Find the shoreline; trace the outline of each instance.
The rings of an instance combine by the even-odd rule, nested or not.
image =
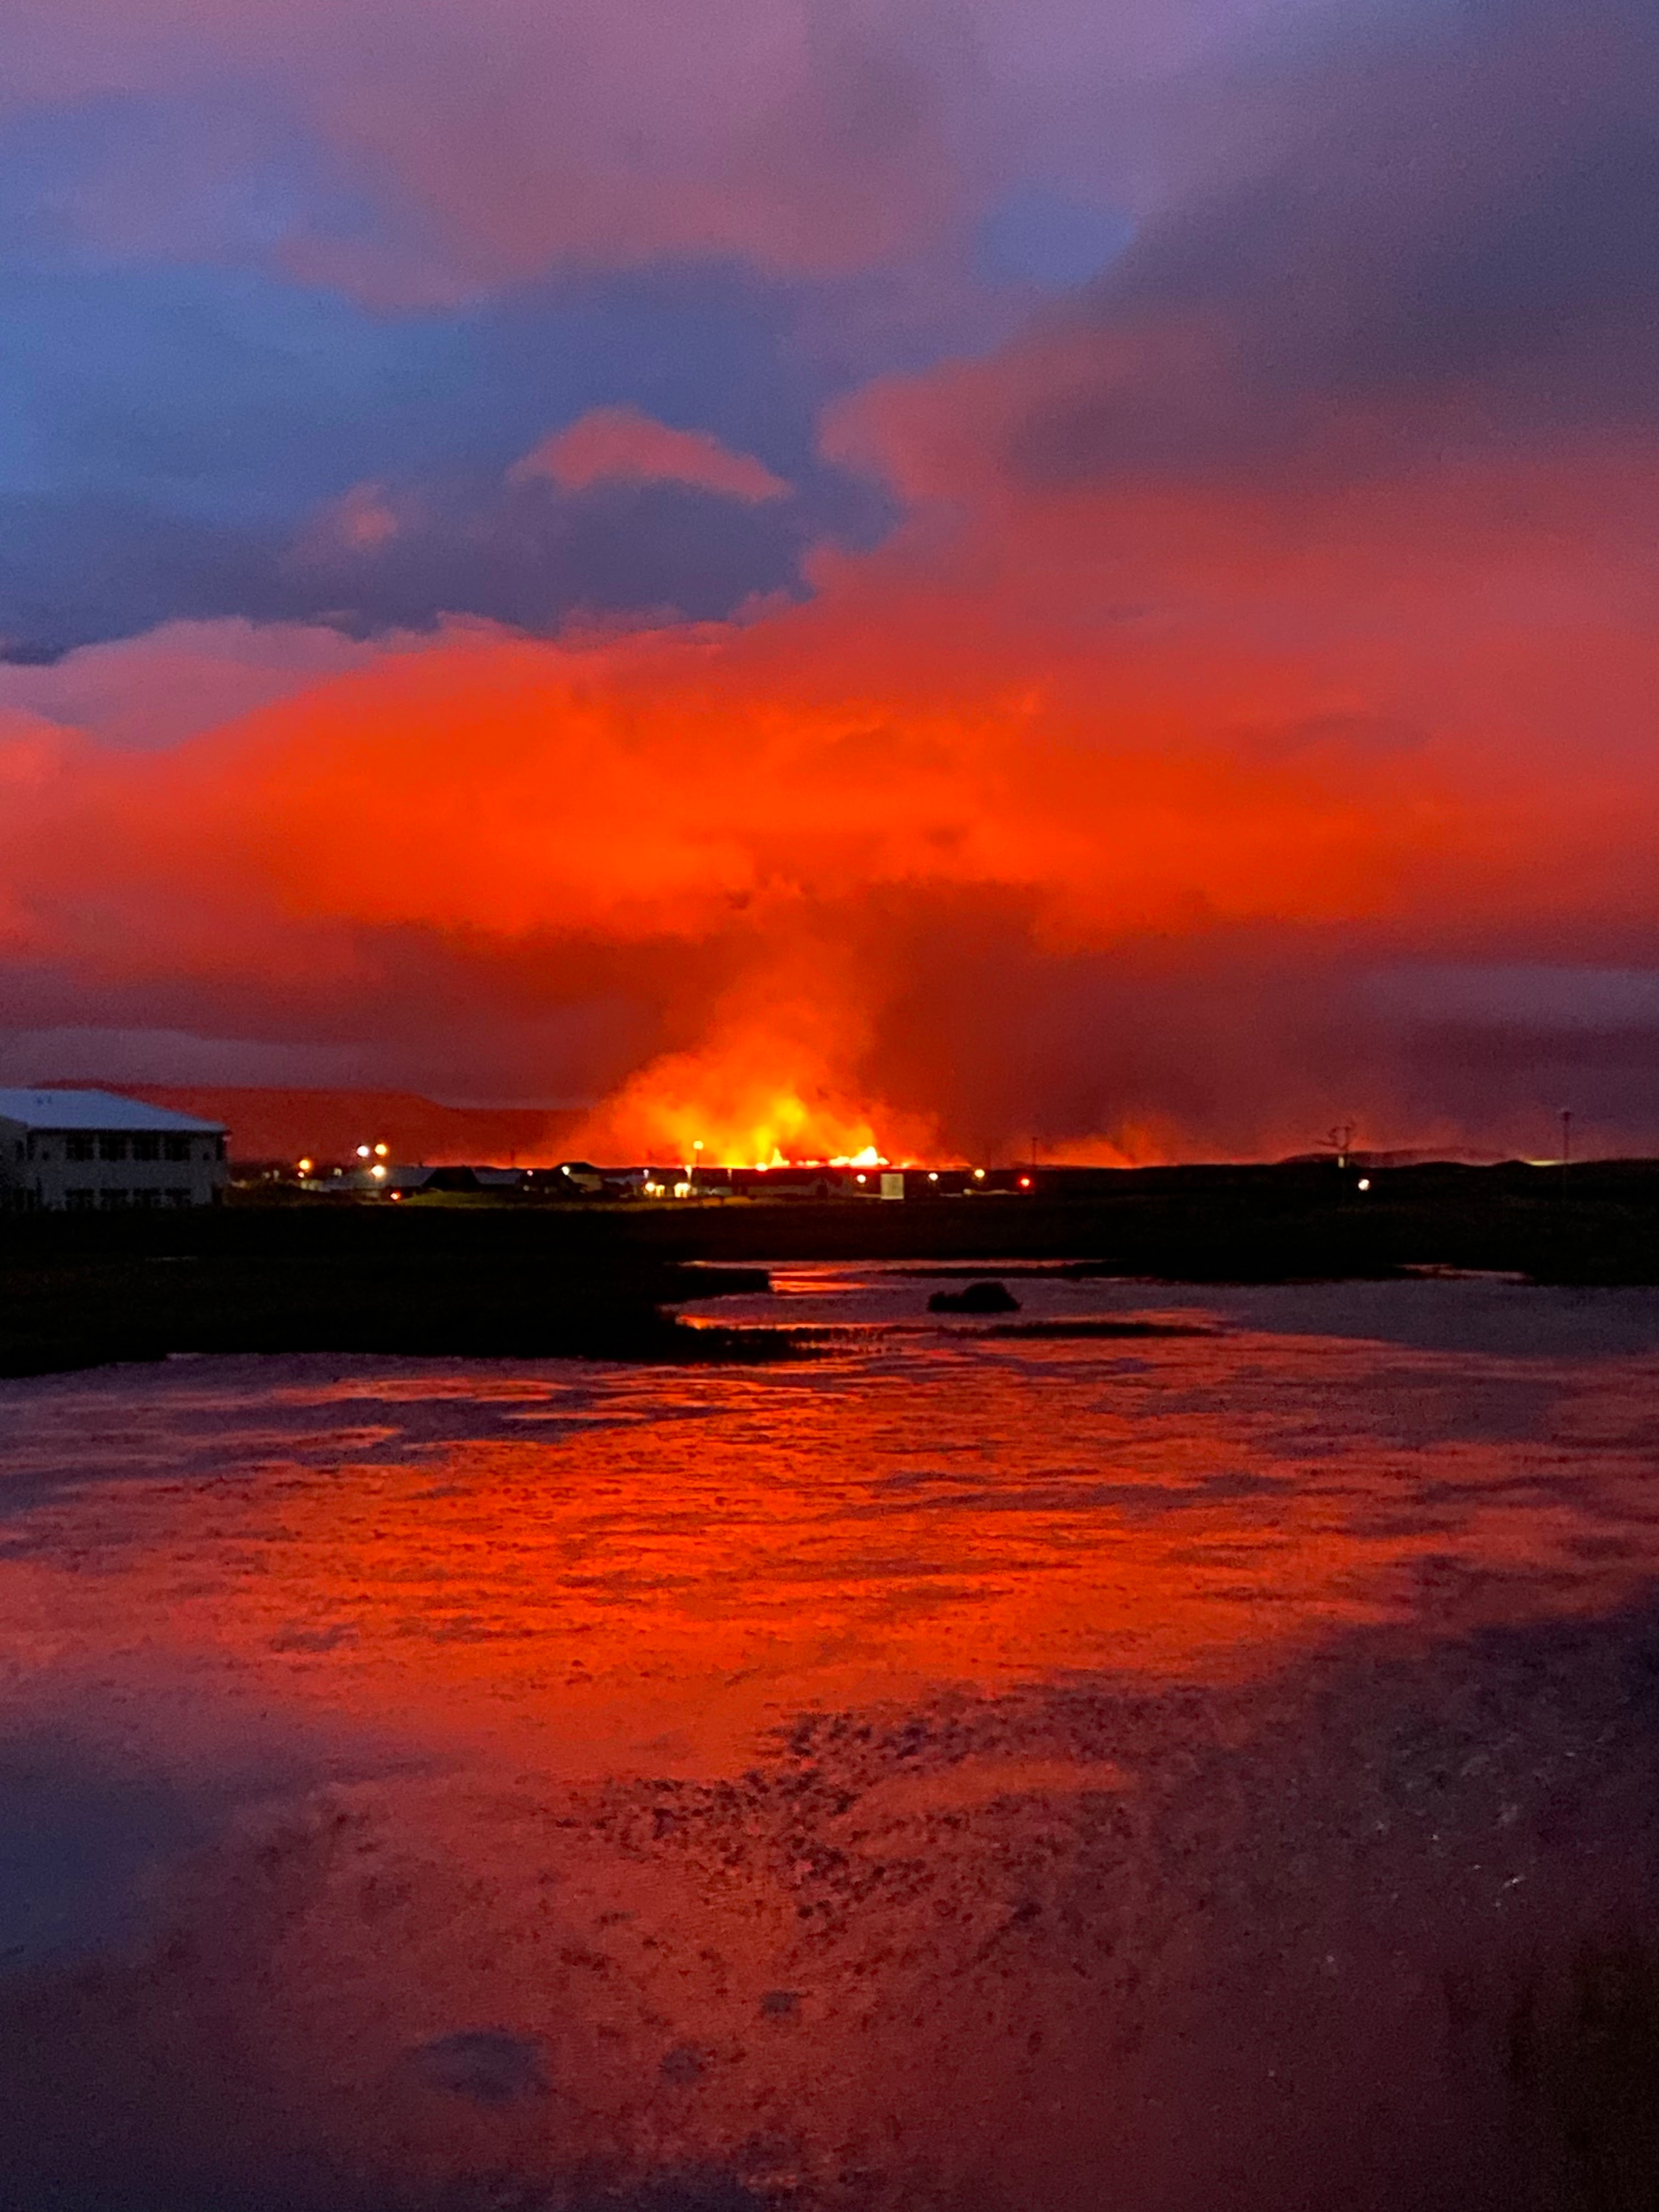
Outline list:
[[[1206,1285],[1398,1280],[1435,1271],[1498,1275],[1552,1288],[1659,1286],[1659,1177],[1638,1164],[1626,1174],[1602,1170],[1582,1195],[1477,1171],[1447,1178],[1401,1170],[1363,1195],[1333,1176],[1188,1170],[1092,1199],[607,1206],[263,1204],[245,1199],[193,1213],[0,1216],[0,1376],[55,1372],[180,1352],[366,1352],[409,1356],[583,1358],[678,1364],[806,1357],[793,1333],[683,1322],[667,1310],[769,1288],[769,1268],[805,1262],[882,1263],[942,1278],[1002,1272]]]

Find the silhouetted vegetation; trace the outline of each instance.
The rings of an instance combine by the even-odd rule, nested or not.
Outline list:
[[[757,1360],[790,1356],[796,1346],[781,1333],[690,1327],[663,1309],[709,1295],[711,1279],[662,1255],[601,1235],[544,1235],[542,1223],[478,1212],[437,1212],[407,1218],[388,1209],[283,1208],[155,1215],[0,1218],[0,1375],[37,1373],[182,1353],[322,1352],[487,1357],[586,1357],[631,1360]],[[758,1271],[718,1285],[764,1289],[767,1278]]]
[[[805,1346],[781,1334],[686,1327],[663,1309],[724,1291],[764,1286],[763,1275],[710,1277],[685,1263],[879,1260],[951,1263],[1059,1263],[1067,1273],[1200,1283],[1383,1279],[1432,1268],[1498,1271],[1556,1285],[1659,1285],[1659,1164],[1635,1161],[1558,1169],[1430,1167],[1356,1173],[1322,1164],[1038,1173],[1036,1190],[898,1204],[869,1200],[552,1206],[478,1200],[461,1206],[247,1200],[201,1213],[0,1216],[0,1372],[18,1374],[184,1352],[311,1351],[477,1356],[574,1356],[673,1360],[780,1357]]]
[[[1416,1269],[1442,1267],[1510,1273],[1559,1284],[1659,1284],[1659,1162],[1589,1163],[1564,1176],[1558,1167],[1444,1165],[1363,1170],[1322,1163],[1121,1170],[1036,1170],[1033,1188],[895,1204],[872,1198],[699,1204],[670,1202],[538,1209],[552,1235],[557,1224],[607,1224],[617,1243],[690,1258],[737,1261],[881,1260],[970,1263],[1059,1261],[1098,1273],[1189,1282],[1384,1279]]]

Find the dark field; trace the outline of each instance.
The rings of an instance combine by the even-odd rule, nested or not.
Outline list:
[[[681,1267],[669,1254],[590,1226],[495,1212],[436,1212],[406,1218],[382,1209],[241,1209],[234,1206],[194,1215],[13,1218],[0,1230],[0,1375],[25,1375],[185,1353],[311,1352],[650,1359],[763,1358],[787,1349],[758,1331],[732,1340],[719,1330],[690,1330],[662,1309],[708,1294],[708,1279]]]
[[[265,1203],[238,1193],[224,1208],[200,1215],[0,1217],[0,1372],[18,1375],[185,1352],[321,1352],[665,1359],[781,1357],[792,1348],[764,1334],[688,1328],[663,1310],[706,1296],[708,1282],[684,1263],[880,1260],[926,1263],[1066,1261],[1102,1273],[1187,1283],[1377,1279],[1432,1267],[1506,1273],[1559,1285],[1659,1283],[1659,1165],[1641,1162],[1589,1164],[1571,1173],[1523,1168],[1375,1170],[1368,1193],[1332,1169],[1169,1169],[1050,1177],[1052,1190],[927,1202],[665,1203],[566,1207],[523,1203]]]

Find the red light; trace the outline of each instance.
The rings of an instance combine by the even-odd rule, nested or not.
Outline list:
[[[1031,1178],[1028,1176],[1021,1176],[1018,1181],[1018,1188],[1022,1189],[1030,1189],[1031,1186]]]

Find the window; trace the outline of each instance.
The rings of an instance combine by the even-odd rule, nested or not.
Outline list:
[[[170,1135],[165,1139],[165,1158],[171,1162],[188,1162],[191,1157],[190,1139],[186,1136]]]
[[[99,1138],[99,1157],[105,1161],[121,1161],[128,1158],[128,1140],[125,1135],[106,1132]]]
[[[191,1202],[191,1193],[186,1188],[171,1188],[165,1193],[168,1205],[173,1207],[188,1207]]]
[[[155,1161],[161,1158],[161,1141],[158,1136],[152,1134],[138,1134],[131,1139],[131,1157],[137,1161]]]
[[[67,1209],[72,1211],[89,1211],[94,1209],[95,1202],[95,1194],[93,1189],[87,1188],[70,1187],[65,1192],[65,1201]]]
[[[131,1194],[125,1188],[106,1188],[99,1194],[100,1210],[124,1210],[129,1206]]]
[[[161,1192],[152,1188],[133,1191],[132,1204],[140,1209],[155,1209],[161,1205]]]
[[[65,1139],[65,1158],[71,1161],[90,1161],[96,1156],[95,1141],[90,1134],[71,1134]]]

